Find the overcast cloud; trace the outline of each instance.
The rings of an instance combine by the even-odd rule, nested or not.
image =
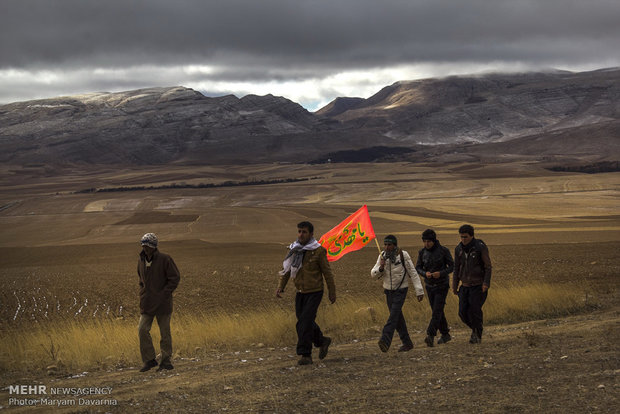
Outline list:
[[[491,71],[520,71],[556,68],[577,71],[620,66],[620,2],[613,0],[241,0],[210,1],[194,0],[0,0],[0,103],[63,95],[102,91],[120,91],[145,87],[182,85],[212,96],[231,93],[240,97],[250,93],[281,95],[300,103],[310,110],[316,110],[338,96],[369,96],[394,81]]]

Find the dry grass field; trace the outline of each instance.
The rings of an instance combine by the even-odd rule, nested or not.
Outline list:
[[[46,167],[0,167],[0,281],[4,287],[0,292],[0,407],[28,411],[34,408],[9,406],[9,384],[30,384],[72,387],[112,387],[118,407],[72,406],[64,410],[161,412],[165,411],[336,412],[486,411],[493,412],[616,412],[618,407],[620,250],[619,173],[583,174],[550,172],[530,163],[430,165],[395,163],[312,165],[277,164],[227,167],[183,167],[89,171],[78,168],[57,170]],[[456,339],[443,347],[426,348],[422,340],[430,312],[427,303],[409,299],[405,306],[410,330],[414,333],[415,349],[406,355],[379,352],[375,341],[386,316],[380,284],[368,276],[378,252],[375,243],[334,263],[339,298],[337,304],[320,306],[320,323],[335,340],[327,359],[310,367],[296,367],[292,290],[280,301],[273,296],[281,261],[296,232],[295,223],[307,219],[313,222],[318,237],[362,205],[367,203],[377,237],[396,234],[402,247],[414,254],[421,246],[419,235],[427,227],[435,228],[443,244],[454,250],[459,225],[469,222],[490,247],[495,273],[485,311],[488,334],[479,348],[466,344],[467,333],[456,315],[456,300],[450,296],[446,311]],[[160,249],[174,256],[183,276],[174,298],[173,333],[176,369],[168,374],[138,374],[136,262],[141,234],[152,231],[160,235]],[[299,182],[267,185],[81,193],[83,189],[275,180],[308,178]],[[375,308],[376,317],[363,310]]]

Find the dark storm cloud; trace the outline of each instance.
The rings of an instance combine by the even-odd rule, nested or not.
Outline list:
[[[476,60],[589,60],[603,57],[618,50],[620,7],[616,1],[597,0],[582,2],[561,0],[461,1],[457,0],[401,1],[334,0],[326,1],[254,0],[200,1],[196,0],[158,1],[10,0],[1,2],[0,18],[1,36],[0,68],[55,65],[115,66],[188,62],[246,64],[250,63],[322,67],[351,67],[410,62]]]
[[[0,103],[39,97],[95,91],[116,91],[151,86],[185,85],[210,93],[271,93],[286,93],[306,106],[319,105],[344,94],[365,96],[396,80],[489,70],[526,70],[555,67],[570,70],[620,66],[620,4],[615,0],[304,0],[92,0],[0,0]]]

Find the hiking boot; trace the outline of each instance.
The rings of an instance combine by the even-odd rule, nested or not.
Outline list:
[[[298,361],[298,365],[309,365],[313,363],[312,358],[311,356],[302,356]]]
[[[424,341],[428,347],[433,347],[434,345],[434,337],[429,335],[427,335]]]
[[[173,365],[168,361],[161,362],[157,372],[159,372],[163,370],[170,370],[174,369]]]
[[[158,365],[156,360],[153,359],[144,363],[143,367],[138,371],[142,372],[145,372],[150,370]]]
[[[437,344],[444,344],[448,342],[452,339],[450,334],[448,333],[449,334],[442,335],[438,341]]]
[[[381,351],[385,353],[386,351],[387,353],[389,349],[389,345],[385,342],[383,340],[379,340],[378,343],[378,345]]]
[[[481,337],[479,336],[474,332],[473,331],[469,341],[470,344],[477,344],[481,343]]]
[[[323,341],[321,346],[319,348],[319,359],[321,360],[325,358],[328,352],[328,349],[331,343],[331,338],[329,337],[323,337]]]
[[[413,349],[414,347],[412,343],[408,343],[410,344],[403,344],[398,350],[398,352],[407,352]]]

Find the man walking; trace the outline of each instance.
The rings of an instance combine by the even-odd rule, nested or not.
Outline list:
[[[397,352],[406,352],[413,349],[413,343],[409,335],[402,310],[408,289],[408,275],[411,280],[415,289],[418,301],[423,301],[424,291],[409,254],[405,251],[398,248],[396,236],[387,235],[384,240],[385,249],[379,256],[375,265],[371,271],[371,278],[383,278],[383,286],[389,313],[388,319],[383,329],[381,338],[378,343],[380,350],[385,353],[389,350],[395,329],[398,333],[402,344]]]
[[[483,314],[482,307],[487,297],[492,271],[492,267],[488,248],[482,240],[474,238],[474,228],[470,225],[462,225],[459,230],[461,241],[455,249],[455,264],[453,276],[453,293],[459,297],[459,317],[472,331],[469,343],[476,344],[481,342],[483,327]]]
[[[140,295],[140,306],[141,316],[139,324],[139,333],[140,349],[143,365],[139,372],[145,372],[158,365],[150,333],[153,320],[156,317],[161,337],[160,345],[161,351],[161,359],[158,371],[174,369],[170,361],[172,353],[172,341],[170,329],[170,323],[172,311],[172,293],[178,285],[180,280],[180,273],[172,258],[158,250],[158,240],[156,235],[152,233],[146,233],[141,240],[142,251],[139,258],[137,269],[139,277]]]
[[[296,327],[298,339],[296,353],[301,356],[298,362],[299,366],[312,364],[312,345],[319,348],[319,359],[324,359],[328,353],[328,349],[331,343],[331,338],[324,335],[315,320],[318,308],[323,296],[324,287],[323,282],[324,278],[328,288],[329,299],[332,304],[336,302],[336,292],[333,274],[327,259],[327,250],[319,244],[313,236],[314,227],[310,222],[304,221],[297,224],[298,234],[297,240],[289,246],[289,251],[283,262],[283,270],[279,272],[281,276],[275,297],[281,298],[289,279],[293,279],[297,291],[295,301],[295,306],[297,321]]]
[[[416,269],[419,275],[424,279],[430,306],[432,311],[432,315],[427,330],[427,335],[424,342],[430,347],[434,346],[434,339],[438,330],[442,334],[437,344],[443,344],[451,340],[448,324],[444,313],[444,309],[449,288],[449,274],[454,270],[454,263],[449,249],[441,245],[434,230],[428,229],[422,233],[422,239],[424,247],[419,251],[416,265]]]

